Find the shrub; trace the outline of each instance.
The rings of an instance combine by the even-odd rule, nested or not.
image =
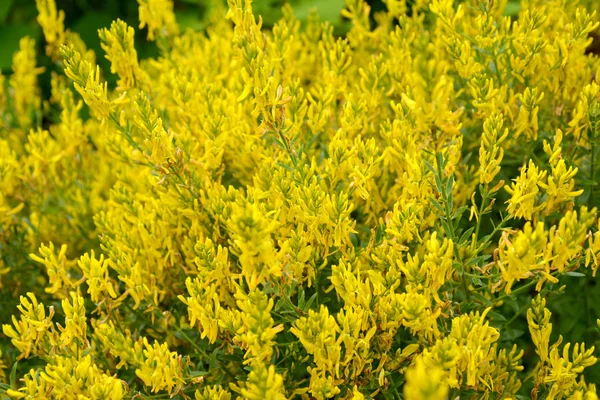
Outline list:
[[[2,393],[10,398],[103,399],[141,398],[252,399],[312,398],[379,399],[598,399],[593,382],[600,381],[593,344],[598,341],[599,292],[593,279],[600,264],[597,179],[600,130],[600,60],[588,48],[598,27],[593,2],[524,0],[516,20],[502,14],[507,1],[387,1],[387,11],[372,14],[364,0],[347,0],[342,14],[352,25],[345,37],[334,37],[332,26],[314,14],[302,25],[288,6],[270,31],[263,30],[248,0],[228,0],[228,9],[215,3],[206,32],[179,29],[170,0],[139,0],[140,26],[161,53],[157,58],[138,59],[133,28],[118,19],[98,34],[117,83],[109,88],[93,54],[77,34],[64,29],[64,15],[51,0],[36,0],[51,69],[36,67],[36,42],[26,37],[14,57],[12,74],[0,79],[0,272],[3,330],[0,372]],[[52,92],[44,96],[36,83],[40,74],[51,74]]]

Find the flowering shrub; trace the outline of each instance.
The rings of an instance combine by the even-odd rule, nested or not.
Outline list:
[[[2,331],[0,369],[2,395],[17,399],[121,399],[125,398],[284,399],[598,399],[594,382],[600,382],[595,349],[600,298],[594,278],[600,264],[600,227],[597,215],[600,124],[600,60],[587,50],[598,27],[593,1],[524,0],[516,20],[503,16],[506,0],[422,1],[386,0],[388,10],[372,15],[364,0],[347,0],[343,13],[352,26],[345,37],[334,37],[332,27],[313,13],[304,27],[288,6],[271,31],[264,31],[248,0],[228,0],[227,8],[216,5],[206,32],[181,31],[169,0],[139,0],[140,27],[161,52],[157,59],[138,59],[133,28],[118,19],[98,34],[118,84],[109,88],[93,54],[75,33],[64,29],[64,15],[51,0],[36,0],[51,69],[37,68],[36,44],[26,36],[14,58],[12,74],[0,77],[0,271]],[[51,74],[51,93],[43,93],[37,84],[39,74]]]

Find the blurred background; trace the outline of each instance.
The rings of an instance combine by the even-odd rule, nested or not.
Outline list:
[[[97,31],[101,28],[110,26],[111,21],[118,17],[134,27],[138,27],[138,4],[136,0],[56,0],[58,8],[64,10],[66,15],[65,26],[71,30],[79,33],[89,48],[93,49],[98,56],[97,60],[103,70],[107,71],[109,67],[108,61],[103,56]],[[26,35],[33,37],[40,44],[42,33],[36,21],[37,12],[34,0],[0,0],[0,68],[5,75],[11,73],[12,55],[18,48],[19,39]],[[343,35],[349,25],[339,14],[346,0],[254,0],[253,5],[256,15],[262,15],[265,26],[269,27],[280,18],[282,5],[289,2],[295,10],[295,15],[301,20],[305,20],[313,8],[317,8],[322,20],[328,20],[334,25],[336,34]],[[174,0],[174,6],[178,23],[183,28],[191,28],[195,30],[201,30],[205,27],[208,8],[212,0]],[[155,54],[155,46],[146,42],[145,35],[136,30],[136,48],[141,59]],[[367,0],[373,12],[386,9],[382,0]],[[519,0],[510,0],[507,14],[513,15],[517,13]],[[39,45],[39,53],[43,54],[43,46]]]

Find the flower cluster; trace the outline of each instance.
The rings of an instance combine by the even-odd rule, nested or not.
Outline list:
[[[157,58],[138,58],[135,28],[118,19],[97,33],[111,69],[103,72],[79,36],[65,28],[65,16],[52,0],[36,0],[49,68],[38,67],[39,47],[30,37],[21,39],[11,74],[0,75],[0,314],[0,395],[16,399],[122,399],[137,398],[256,399],[396,399],[419,400],[472,399],[598,399],[594,382],[600,382],[594,343],[600,339],[595,321],[600,315],[595,276],[600,264],[599,175],[600,159],[600,58],[589,50],[599,25],[592,0],[522,0],[518,16],[504,16],[507,1],[385,0],[387,9],[373,13],[365,0],[345,0],[346,33],[341,36],[314,12],[302,24],[288,4],[273,27],[265,27],[248,0],[215,1],[204,32],[179,27],[171,0],[138,0],[140,26],[158,52]],[[52,81],[47,96],[37,82],[42,73]],[[107,74],[116,74],[116,85],[108,85]]]

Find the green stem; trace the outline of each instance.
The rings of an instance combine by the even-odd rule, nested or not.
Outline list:
[[[590,195],[588,201],[590,207],[594,207],[594,193],[595,171],[595,167],[596,139],[595,137],[596,131],[594,128],[593,133],[594,136],[591,141],[591,152],[590,175],[590,180],[592,184],[590,186]]]
[[[184,338],[187,341],[201,354],[206,357],[206,353],[204,349],[202,348],[181,329],[178,329],[177,332],[181,334]]]
[[[526,309],[528,308],[524,307],[516,313],[515,314],[511,319],[506,322],[504,326],[510,326],[510,324],[516,320],[521,314],[522,316],[523,311],[528,310]]]
[[[495,302],[500,301],[504,299],[522,292],[530,288],[538,283],[538,281],[536,280],[531,280],[531,281],[524,285],[511,292],[510,294],[506,294],[502,296],[501,296],[494,300]],[[559,274],[559,273],[560,272],[556,271],[550,274],[555,277]]]
[[[513,291],[509,294],[506,294],[496,299],[495,301],[501,301],[504,299],[522,292],[530,288],[539,282],[537,280],[533,280]]]
[[[463,276],[461,280],[462,282],[462,287],[465,293],[466,299],[468,301],[472,300],[471,299],[470,291],[466,282],[466,277],[463,273]]]
[[[498,53],[497,55],[494,51],[493,58],[495,69],[495,71],[498,82],[498,86],[500,87],[503,85],[503,81],[500,73],[498,59]]]
[[[482,216],[484,215],[483,211],[484,209],[488,194],[488,185],[486,184],[484,189],[482,193],[481,194],[482,198],[481,202],[480,207],[478,210],[479,215],[478,215],[476,227],[475,234],[476,239],[479,240],[479,234]]]
[[[488,239],[480,244],[476,250],[475,254],[477,255],[487,247],[488,243],[498,231],[500,231],[506,222],[507,222],[511,219],[511,215],[508,215],[502,219],[499,224],[495,226],[494,230],[488,235],[485,235],[489,238]]]

